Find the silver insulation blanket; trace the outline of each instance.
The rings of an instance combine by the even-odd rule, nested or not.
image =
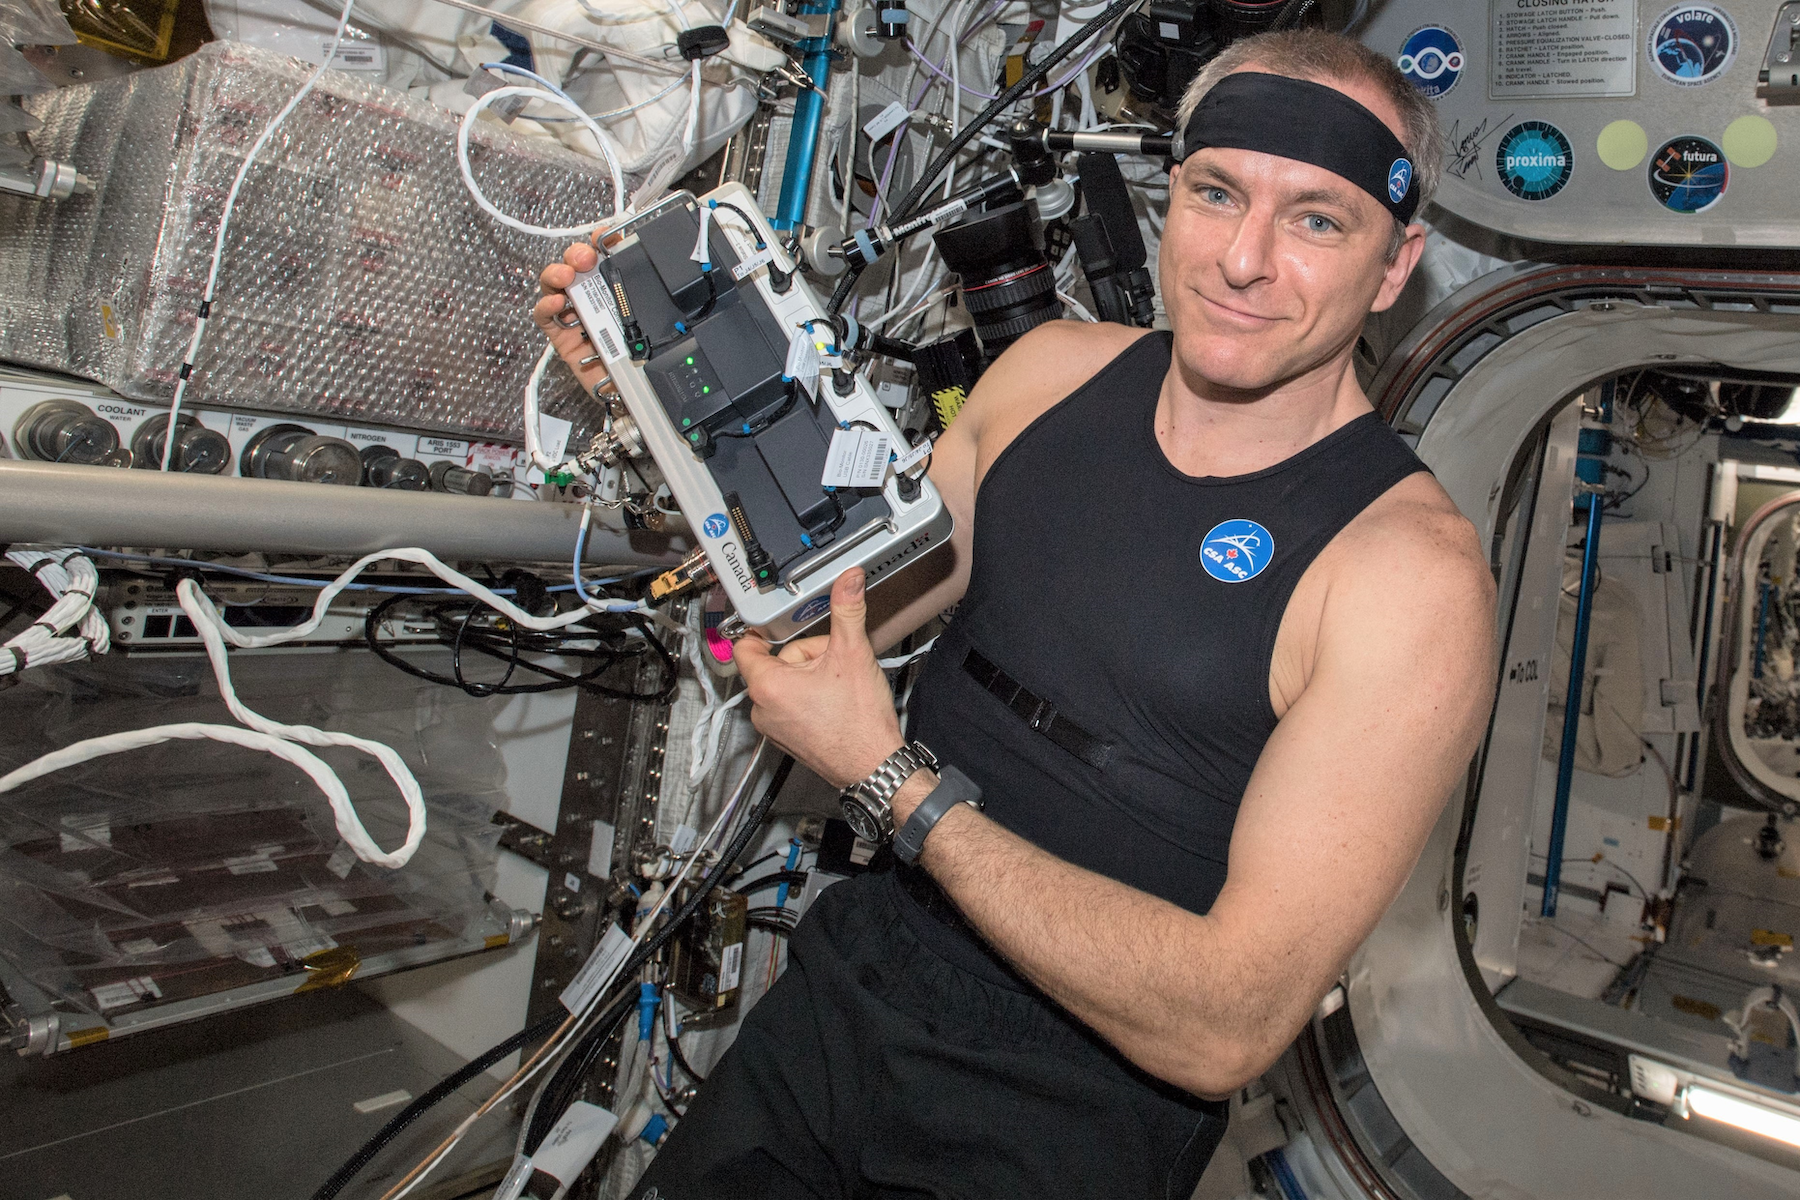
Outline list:
[[[428,431],[520,440],[520,393],[544,341],[528,316],[542,264],[560,255],[564,241],[509,231],[478,210],[459,177],[455,148],[458,117],[425,102],[332,71],[291,114],[246,175],[229,230],[215,304],[186,402],[356,419]],[[213,43],[175,65],[29,98],[44,126],[33,138],[43,155],[74,164],[97,183],[97,193],[55,203],[0,197],[0,358],[88,377],[136,400],[167,403],[190,338],[226,193],[250,145],[306,78],[310,65],[231,43]],[[575,226],[611,211],[611,189],[602,165],[544,139],[526,139],[483,121],[471,138],[472,173],[498,208],[534,225]],[[545,411],[573,420],[578,436],[599,417],[560,363],[545,381]]]

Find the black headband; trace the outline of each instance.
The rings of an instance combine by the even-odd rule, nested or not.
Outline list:
[[[1374,113],[1338,90],[1310,81],[1257,72],[1239,72],[1226,75],[1203,97],[1182,132],[1177,147],[1179,161],[1204,147],[1244,149],[1313,164],[1344,178],[1370,194],[1403,224],[1409,222],[1417,206],[1413,165],[1403,145]]]

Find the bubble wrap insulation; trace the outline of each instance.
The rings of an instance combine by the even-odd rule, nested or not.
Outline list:
[[[427,103],[333,71],[290,115],[248,173],[233,214],[210,323],[184,403],[321,415],[495,439],[522,439],[520,395],[544,340],[529,317],[539,271],[568,241],[507,230],[479,210],[463,188],[454,153],[458,117]],[[304,81],[308,65],[241,45],[215,42],[175,65],[29,99],[44,124],[33,140],[44,156],[69,162],[97,182],[97,194],[56,202],[0,197],[0,358],[91,378],[137,400],[168,402],[193,326],[225,195],[244,155],[266,124]],[[472,173],[498,208],[535,225],[574,226],[611,211],[604,166],[541,140],[527,140],[483,122],[471,136]],[[597,427],[599,412],[559,363],[544,384],[544,411],[573,420],[578,438]]]

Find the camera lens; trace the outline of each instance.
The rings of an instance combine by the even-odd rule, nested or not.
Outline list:
[[[1060,315],[1060,303],[1055,294],[1054,274],[1041,249],[1041,236],[1031,208],[1022,200],[971,216],[934,234],[934,241],[948,266],[959,275],[964,301],[972,318],[986,358],[991,361],[1023,333]]]

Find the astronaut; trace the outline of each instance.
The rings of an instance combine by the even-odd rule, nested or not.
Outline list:
[[[1360,391],[1350,357],[1365,316],[1392,306],[1421,254],[1426,230],[1411,220],[1433,191],[1445,148],[1431,109],[1389,61],[1350,40],[1311,30],[1239,40],[1201,72],[1182,102],[1158,269],[1169,332],[1055,321],[1024,336],[991,366],[935,449],[930,473],[957,519],[953,545],[865,597],[860,570],[836,581],[830,633],[774,649],[752,637],[736,647],[757,727],[830,783],[893,843],[871,872],[822,893],[791,938],[789,968],[758,1005],[637,1188],[641,1200],[717,1200],[724,1197],[1188,1196],[1224,1131],[1227,1099],[1282,1054],[1400,889],[1486,724],[1494,675],[1493,582],[1471,526]],[[904,735],[875,651],[956,605],[916,687]],[[593,250],[578,245],[545,271],[537,318],[573,366],[587,351],[552,319]]]

